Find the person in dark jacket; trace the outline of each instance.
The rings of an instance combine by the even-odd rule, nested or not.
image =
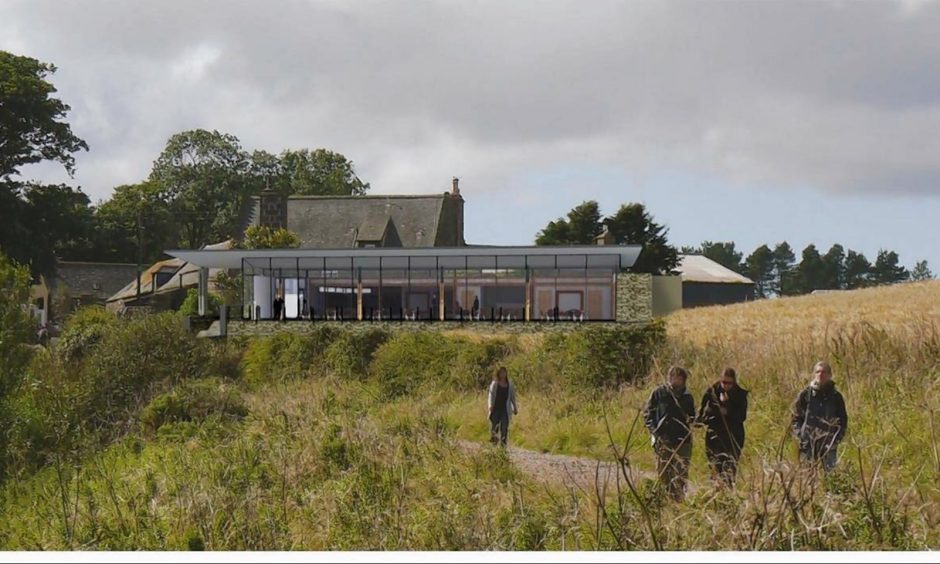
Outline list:
[[[799,441],[800,459],[805,462],[815,464],[821,461],[825,470],[829,471],[833,469],[837,460],[837,448],[847,432],[848,418],[843,397],[836,389],[830,365],[825,362],[818,362],[814,368],[814,378],[810,385],[799,393],[793,405],[791,427],[794,434]]]
[[[508,429],[512,416],[518,414],[518,407],[514,385],[508,380],[508,370],[504,367],[500,367],[495,373],[488,392],[488,417],[491,424],[491,442],[506,447],[508,438]]]
[[[681,501],[685,493],[692,448],[691,426],[695,417],[694,399],[687,389],[688,372],[683,368],[676,366],[670,368],[667,374],[667,382],[653,391],[645,408],[645,424],[651,433],[654,447],[657,457],[657,470],[659,478],[672,498],[677,501]]]
[[[736,478],[737,466],[745,440],[744,423],[747,415],[748,401],[748,391],[738,385],[735,369],[729,367],[724,369],[720,379],[706,391],[702,399],[698,421],[706,427],[705,439],[706,455],[710,466],[718,481],[730,487]]]

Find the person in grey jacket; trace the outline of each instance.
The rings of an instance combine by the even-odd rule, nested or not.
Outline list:
[[[508,380],[508,370],[504,367],[499,367],[489,388],[488,401],[488,414],[491,425],[491,443],[496,444],[498,440],[502,446],[506,446],[508,438],[508,428],[511,416],[518,413],[518,408],[514,385]]]
[[[814,378],[810,385],[799,393],[792,407],[791,429],[799,442],[800,457],[803,462],[816,464],[821,461],[826,472],[833,469],[837,460],[837,447],[844,437],[847,429],[848,417],[843,396],[835,388],[831,367],[828,363],[820,361],[814,367]]]
[[[687,387],[688,372],[683,367],[673,366],[668,371],[667,382],[653,391],[646,405],[644,414],[645,424],[652,436],[654,449],[657,457],[657,472],[668,493],[674,500],[679,501],[684,497],[692,451],[692,441],[691,430],[695,417],[694,399]]]

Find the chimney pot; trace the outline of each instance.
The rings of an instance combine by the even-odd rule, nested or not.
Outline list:
[[[459,178],[457,177],[453,177],[452,182],[452,194],[455,195],[459,195],[460,191],[459,190]]]

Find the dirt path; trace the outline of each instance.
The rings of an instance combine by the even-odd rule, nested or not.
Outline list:
[[[537,452],[517,447],[509,446],[510,461],[522,471],[538,480],[573,485],[590,492],[595,490],[596,485],[602,485],[607,482],[609,488],[614,488],[619,469],[613,461],[606,461],[590,458]],[[469,452],[478,452],[484,448],[490,448],[488,444],[462,440],[458,443]],[[644,478],[655,478],[655,472],[646,472],[633,469],[630,477],[635,483]]]

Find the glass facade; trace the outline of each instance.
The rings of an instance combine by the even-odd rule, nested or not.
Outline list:
[[[461,254],[456,248],[434,256],[433,249],[422,249],[421,254],[407,255],[397,248],[395,253],[352,253],[348,255],[310,256],[302,251],[292,258],[279,251],[276,256],[245,256],[240,259],[244,292],[243,319],[269,319],[369,321],[384,320],[423,322],[444,321],[497,321],[506,322],[547,321],[610,321],[615,319],[616,275],[623,267],[620,253],[613,249],[608,255],[595,251],[581,254],[569,250],[555,253],[501,253],[499,247],[491,251]]]

